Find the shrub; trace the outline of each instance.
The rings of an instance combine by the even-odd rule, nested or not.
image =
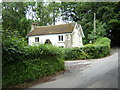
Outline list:
[[[90,44],[92,45],[88,45],[83,48],[83,51],[90,56],[87,58],[90,59],[94,58],[92,59],[96,58],[100,58],[105,56],[109,54],[110,50],[110,49],[107,45],[101,44],[97,45],[99,44],[94,45],[96,44]]]
[[[110,51],[110,39],[106,38],[100,38],[93,44],[88,44],[83,47],[79,48],[69,48],[64,50],[65,52],[65,58],[64,56],[65,60],[71,60],[86,59],[92,59],[99,58],[109,55]]]
[[[43,59],[49,56],[50,57],[54,57],[63,58],[63,53],[61,49],[57,47],[50,45],[44,44],[40,44],[36,46],[29,46],[26,50],[27,56],[29,59],[34,58],[39,58]]]
[[[14,37],[13,39],[13,37],[8,39],[3,40],[2,45],[2,63],[3,65],[6,64],[12,63],[18,60],[23,60],[23,56],[27,55],[26,54],[24,48],[26,45],[27,47],[27,44],[23,38],[18,38]]]
[[[110,45],[110,41],[111,43],[110,39],[109,39],[106,37],[102,38],[98,38],[94,44],[103,44],[111,46]]]
[[[74,60],[81,59],[85,59],[89,56],[88,55],[84,53],[84,51],[80,48],[66,48],[65,51],[65,55],[64,59],[67,60]]]
[[[16,63],[9,65],[5,65],[7,66],[3,67],[3,87],[6,87],[12,85],[20,84],[25,82],[32,81],[43,76],[51,75],[62,70],[64,70],[64,64],[63,59],[58,58],[56,59],[57,58],[49,58],[49,60],[47,61],[39,59],[30,60],[26,60],[18,61]],[[54,59],[57,61],[55,63]]]
[[[50,57],[54,57],[52,56],[59,58],[63,58],[63,53],[60,48],[50,45],[42,44],[40,44],[36,46],[28,46],[22,38],[22,40],[17,38],[12,38],[9,40],[4,41],[3,45],[1,46],[3,46],[2,50],[3,60],[3,65],[6,64],[15,62],[19,60],[23,60],[36,59],[43,59],[49,56]]]
[[[63,52],[60,48],[50,45],[43,45],[33,46],[29,46],[20,39],[16,38],[10,38],[10,39],[3,42],[3,61],[3,68],[2,66],[3,72],[3,78],[2,83],[3,81],[3,87],[7,87],[9,86],[18,84],[33,80],[34,80],[40,77],[54,74],[59,71],[64,70],[65,66],[64,67]]]

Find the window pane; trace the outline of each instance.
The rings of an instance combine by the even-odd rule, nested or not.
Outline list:
[[[60,42],[60,36],[58,36],[59,40]]]
[[[36,37],[35,40],[35,42],[39,42],[39,37]]]
[[[61,37],[61,41],[63,41],[63,34]]]
[[[63,41],[63,35],[60,35],[59,37],[58,35],[59,41]]]

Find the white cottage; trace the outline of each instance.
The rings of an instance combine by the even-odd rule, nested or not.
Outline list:
[[[82,47],[83,45],[82,41],[82,37],[84,37],[83,31],[81,25],[76,23],[70,23],[68,24],[55,25],[45,26],[37,26],[36,24],[32,24],[31,31],[27,34],[28,40],[29,45],[33,45],[35,43],[39,43],[44,44],[49,43],[55,46],[64,47]]]

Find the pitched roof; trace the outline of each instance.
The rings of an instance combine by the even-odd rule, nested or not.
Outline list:
[[[35,29],[26,35],[29,36],[42,35],[54,34],[67,33],[72,33],[73,29],[74,29],[75,23],[71,23],[67,24],[56,25],[46,26],[40,26]]]

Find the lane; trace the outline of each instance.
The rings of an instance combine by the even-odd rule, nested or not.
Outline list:
[[[83,61],[79,60],[75,61],[77,62],[73,61],[75,62],[69,61],[71,62],[66,62],[66,65],[69,70],[69,71],[63,74],[56,76],[58,77],[53,77],[57,79],[54,81],[49,82],[41,84],[38,84],[30,88],[118,88],[118,52],[115,53],[114,53],[110,56],[100,59],[92,60],[86,60],[88,61],[82,60]],[[85,64],[86,63],[88,64]]]

